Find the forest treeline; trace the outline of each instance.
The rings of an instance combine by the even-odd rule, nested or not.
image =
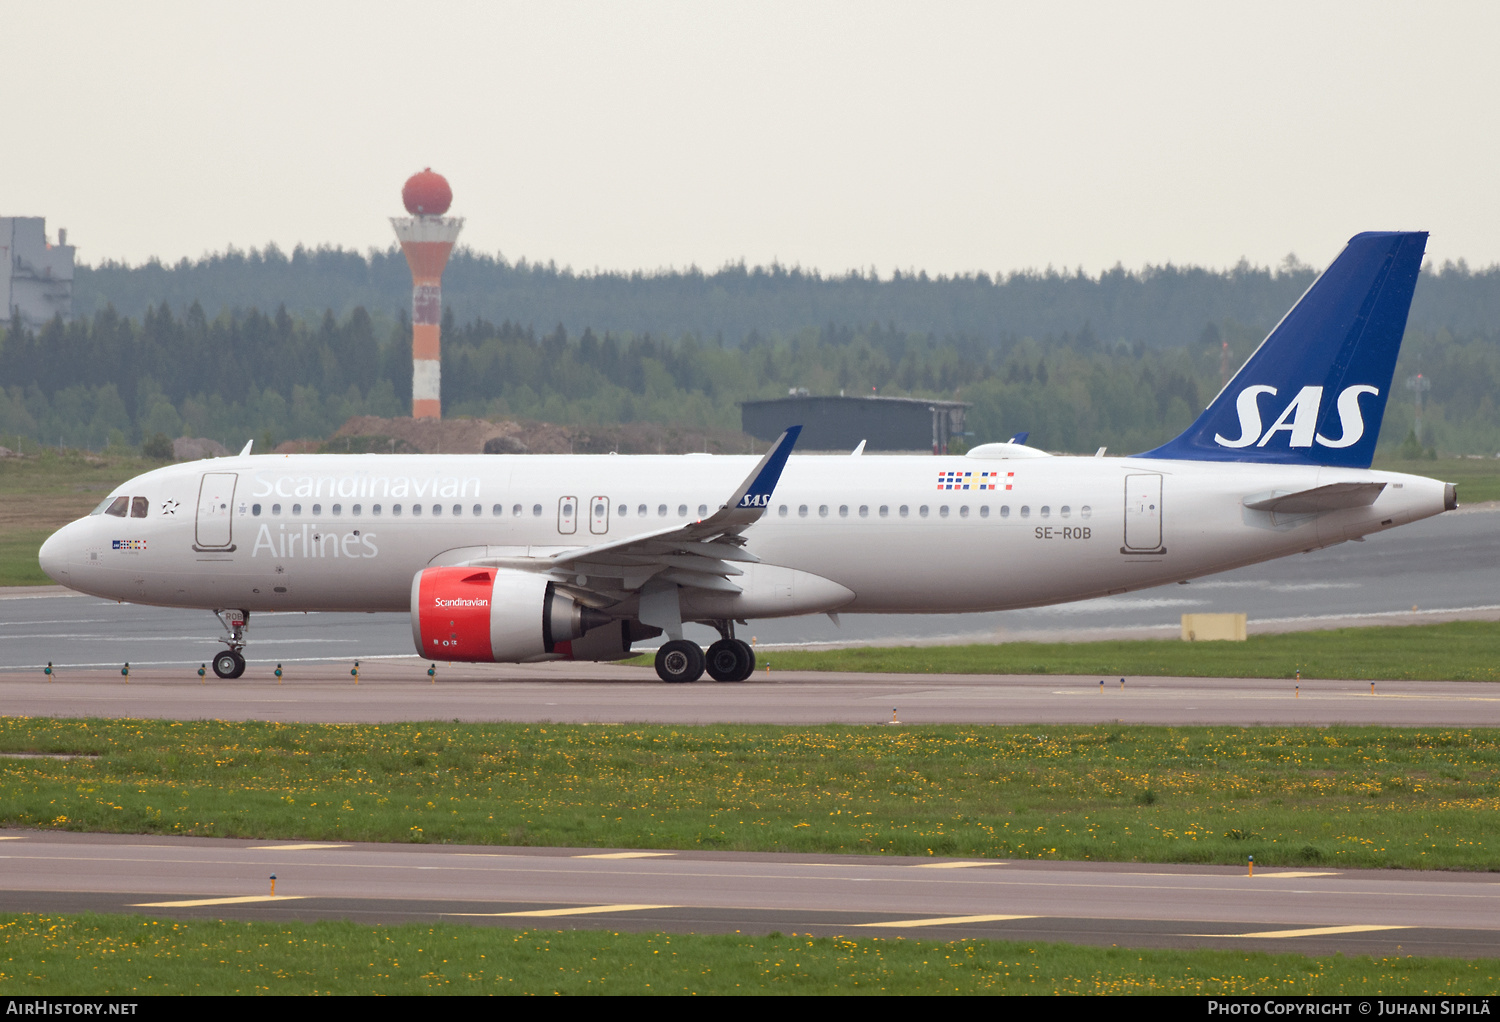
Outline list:
[[[830,276],[797,268],[729,265],[715,271],[585,272],[458,249],[443,276],[443,301],[461,323],[477,320],[533,324],[544,331],[559,323],[574,337],[585,331],[678,338],[689,335],[736,347],[754,336],[792,335],[812,325],[879,323],[903,332],[996,341],[1090,333],[1101,341],[1176,348],[1195,342],[1207,324],[1240,323],[1265,333],[1310,285],[1317,272],[1290,255],[1274,270],[1242,263],[1225,271],[1167,265],[1128,271],[1120,266],[1096,276],[1060,270],[928,276],[925,272],[877,273],[872,269]],[[283,306],[295,317],[315,322],[327,308],[341,321],[362,306],[382,331],[410,305],[411,277],[404,258],[396,248],[362,254],[338,248],[296,248],[288,255],[271,244],[262,250],[234,250],[168,265],[155,261],[135,266],[111,262],[76,269],[73,310],[86,317],[113,306],[123,317],[140,319],[163,302],[182,313],[196,302],[212,316],[233,308],[273,315]],[[1500,266],[1472,272],[1462,261],[1425,269],[1412,306],[1412,329],[1465,336],[1500,333]]]
[[[738,345],[693,333],[668,335],[559,324],[545,333],[513,320],[459,319],[451,305],[445,309],[443,332],[443,414],[600,424],[641,421],[736,429],[740,423],[738,401],[783,396],[794,386],[816,392],[958,398],[973,404],[968,421],[973,443],[1001,439],[1026,429],[1047,450],[1087,452],[1106,445],[1117,454],[1148,449],[1184,428],[1260,341],[1265,326],[1209,320],[1187,342],[1170,346],[1102,339],[1091,327],[1039,336],[905,330],[889,322],[747,332]],[[77,447],[139,444],[153,436],[206,436],[236,448],[251,436],[262,442],[327,437],[350,416],[410,414],[411,332],[403,314],[375,318],[362,307],[308,317],[249,308],[208,315],[199,301],[178,312],[163,301],[132,318],[109,307],[34,332],[14,325],[0,333],[0,445],[13,438]],[[1422,440],[1447,453],[1500,452],[1500,346],[1494,333],[1409,329],[1380,444],[1387,450],[1399,446],[1413,419],[1412,395],[1403,382],[1418,370],[1430,381]]]

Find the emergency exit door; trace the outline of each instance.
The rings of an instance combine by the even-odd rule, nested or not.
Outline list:
[[[1163,553],[1162,500],[1162,474],[1127,474],[1125,481],[1124,533],[1125,541],[1122,553]]]

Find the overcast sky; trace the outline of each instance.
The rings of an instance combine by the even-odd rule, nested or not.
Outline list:
[[[405,177],[427,165],[449,177],[470,247],[589,271],[779,262],[838,274],[853,267],[957,272],[1110,265],[1277,263],[1290,252],[1322,266],[1360,229],[1430,229],[1429,257],[1500,263],[1499,3],[1331,3],[706,3],[167,3],[0,1],[0,215],[45,215],[49,233],[65,226],[83,261],[192,258],[233,245],[387,247]]]

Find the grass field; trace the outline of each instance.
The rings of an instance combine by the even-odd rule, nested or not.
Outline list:
[[[1488,730],[1357,728],[958,727],[615,726],[427,723],[362,726],[0,718],[0,750],[97,753],[97,760],[0,759],[0,825],[73,830],[297,839],[643,848],[689,848],[1161,862],[1313,864],[1365,867],[1500,869],[1492,824],[1500,804],[1500,732]]]
[[[44,449],[33,457],[0,459],[0,543],[0,586],[51,584],[51,580],[38,568],[37,551],[47,536],[66,523],[89,513],[115,485],[161,464],[132,456],[114,455],[108,456]]]
[[[759,669],[846,672],[1094,675],[1107,679],[1136,676],[1240,677],[1247,678],[1313,678],[1500,681],[1500,622],[1453,622],[1433,625],[1357,628],[1252,636],[1244,642],[1184,642],[1179,639],[1041,643],[1034,642],[916,647],[869,647],[827,650],[775,650],[757,653]],[[629,661],[643,666],[652,663],[651,654]]]
[[[638,934],[607,931],[516,930],[439,924],[375,927],[345,922],[291,923],[186,922],[133,916],[0,914],[0,987],[8,996],[194,994],[892,994],[1186,994],[1190,995],[1483,994],[1493,992],[1497,961],[1424,958],[1312,957],[1248,952],[1146,950],[973,940],[950,942],[844,937]]]

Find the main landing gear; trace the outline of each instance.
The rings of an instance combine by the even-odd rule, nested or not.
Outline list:
[[[706,669],[710,677],[719,682],[738,682],[746,680],[754,673],[755,655],[749,644],[733,637],[733,622],[717,622],[711,622],[723,636],[705,651],[695,643],[682,639],[669,641],[660,647],[655,658],[655,668],[660,678],[666,683],[687,683],[697,681]]]
[[[247,627],[249,611],[232,609],[214,611],[229,635],[221,639],[229,648],[219,654],[211,661],[215,675],[222,679],[231,679],[240,677],[245,672],[246,662],[242,652],[245,645],[244,633]]]

